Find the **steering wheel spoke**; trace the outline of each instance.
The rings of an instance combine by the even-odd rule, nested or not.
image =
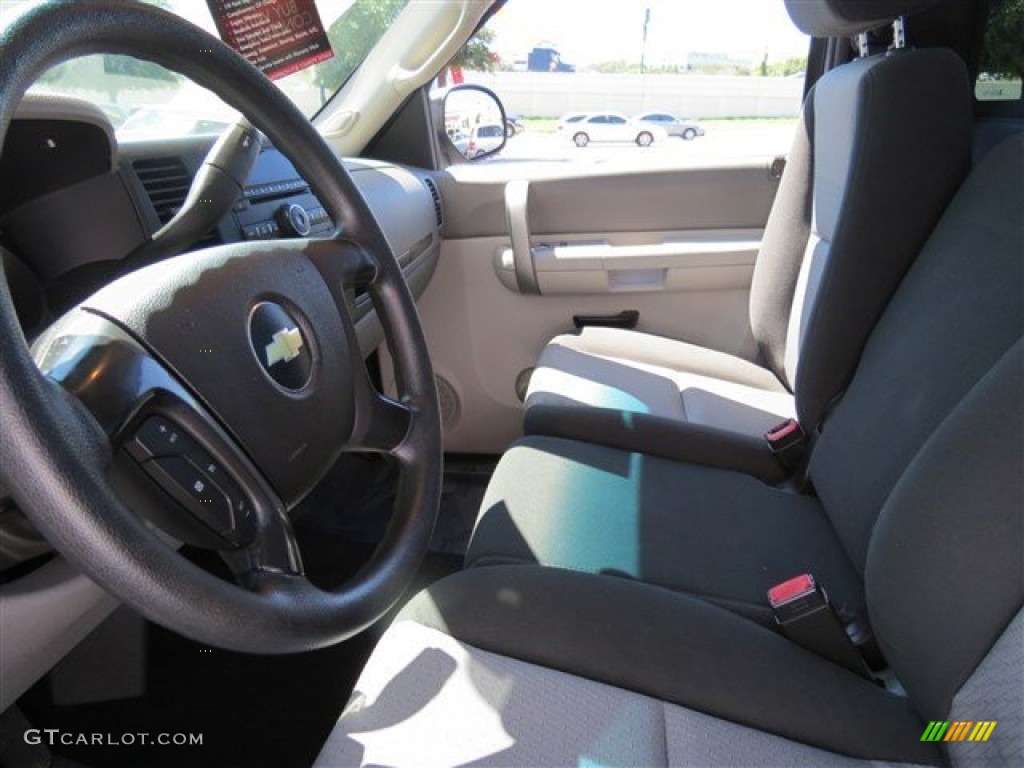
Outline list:
[[[244,550],[222,550],[222,555],[235,574],[240,584],[248,588],[253,588],[258,581],[257,576],[261,574],[273,574],[296,577],[304,575],[300,550],[288,515],[281,509],[270,511],[260,517],[255,541]]]
[[[366,395],[368,405],[358,410],[358,414],[356,428],[347,450],[358,452],[394,453],[400,449],[405,440],[415,416],[414,410],[405,404],[376,392],[370,384],[369,391]]]
[[[84,407],[106,439],[107,451],[86,454],[106,457],[103,470],[122,493],[131,497],[140,513],[178,541],[225,551],[266,550],[262,557],[284,572],[301,572],[301,561],[288,543],[290,530],[282,522],[284,507],[235,444],[181,382],[132,337],[108,319],[86,312],[75,312],[56,323],[34,346],[34,356],[42,372]]]

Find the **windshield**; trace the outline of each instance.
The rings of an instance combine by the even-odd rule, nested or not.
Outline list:
[[[184,78],[157,65],[121,56],[96,55],[66,63],[47,72],[32,90],[85,98],[103,109],[110,119],[120,141],[215,134],[236,119],[237,114],[212,94]],[[276,80],[275,84],[309,117],[314,116],[345,82],[391,25],[410,0],[316,0],[315,4],[331,45],[333,56],[322,62]],[[217,28],[206,2],[202,0],[144,0],[169,10],[217,35]],[[0,5],[0,29],[5,28],[20,14],[40,4],[41,0],[1,0]]]

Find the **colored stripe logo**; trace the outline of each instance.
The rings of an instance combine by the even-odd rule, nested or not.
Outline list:
[[[921,741],[940,742],[959,742],[968,741],[981,742],[988,741],[996,726],[998,721],[930,721],[921,737]]]

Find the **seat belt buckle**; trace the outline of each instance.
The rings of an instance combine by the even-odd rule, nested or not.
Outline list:
[[[777,454],[803,442],[805,438],[805,434],[797,419],[788,419],[767,432],[764,436],[773,452]]]
[[[768,589],[768,598],[775,620],[785,636],[795,643],[860,675],[869,677],[870,673],[862,656],[848,635],[841,621],[832,607],[824,590],[809,573],[804,573]]]
[[[799,466],[805,450],[806,436],[799,422],[795,419],[788,419],[765,433],[764,437],[768,444],[771,451],[787,470],[794,470]]]
[[[768,599],[777,623],[784,626],[789,623],[823,608],[829,608],[827,597],[823,591],[817,584],[811,574],[802,574],[771,588],[768,592]]]

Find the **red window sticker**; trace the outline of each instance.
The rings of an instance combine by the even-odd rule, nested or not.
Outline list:
[[[317,9],[314,0],[206,0],[222,39],[262,71],[269,79],[279,79],[331,58],[334,54]]]

